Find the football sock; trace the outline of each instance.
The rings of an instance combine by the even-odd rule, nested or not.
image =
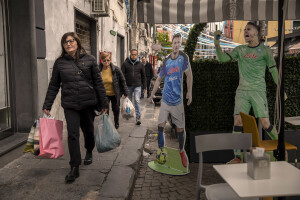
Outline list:
[[[234,134],[237,134],[242,133],[243,129],[243,127],[241,126],[234,126],[233,131]],[[241,159],[241,150],[239,149],[234,149],[234,153],[235,157]]]
[[[160,148],[164,147],[164,135],[163,130],[164,132],[164,127],[162,127],[158,126],[158,147]]]
[[[180,132],[177,132],[178,136],[178,139],[180,152],[182,152],[184,148],[185,136],[184,131]]]
[[[278,140],[278,134],[276,128],[272,125],[271,124],[269,128],[265,130],[268,134],[271,139],[274,140]]]

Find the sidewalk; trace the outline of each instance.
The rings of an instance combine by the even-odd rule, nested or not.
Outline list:
[[[93,163],[86,166],[82,164],[80,167],[80,177],[72,184],[65,184],[64,179],[70,169],[69,164],[69,155],[67,145],[67,138],[66,125],[64,122],[63,143],[64,141],[65,156],[55,160],[36,157],[29,153],[27,153],[0,169],[0,200],[13,199],[71,199],[112,200],[127,199],[133,186],[140,164],[147,128],[152,127],[156,123],[153,119],[154,113],[154,106],[150,104],[145,99],[141,101],[142,109],[142,126],[135,126],[135,119],[126,120],[120,117],[120,126],[118,130],[122,138],[121,146],[109,152],[99,154],[95,148],[93,154]],[[85,155],[85,149],[83,145],[83,135],[80,134],[82,159]],[[95,122],[98,121],[96,117]]]

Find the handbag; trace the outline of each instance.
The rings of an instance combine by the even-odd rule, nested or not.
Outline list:
[[[64,155],[63,142],[62,144],[63,128],[63,122],[59,120],[55,120],[54,118],[49,115],[44,115],[44,118],[40,118],[39,135],[39,142],[40,152],[39,156],[41,156],[51,158],[58,158]]]
[[[109,117],[106,113],[100,115],[101,120],[100,121],[99,125],[95,126],[94,134],[95,138],[95,141],[97,149],[98,152],[101,153],[109,151],[119,146],[121,142],[121,138],[115,127]]]

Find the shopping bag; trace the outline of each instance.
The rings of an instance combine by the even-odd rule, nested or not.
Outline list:
[[[37,155],[35,156],[39,155],[40,151],[39,153],[39,120],[36,120],[34,132],[34,136],[33,140],[34,146],[34,155]]]
[[[51,158],[58,158],[64,155],[64,151],[62,142],[63,128],[63,122],[52,118],[49,116],[45,117],[44,115],[44,118],[40,118],[39,129],[39,142],[40,152],[39,156],[41,156]]]
[[[35,121],[32,127],[31,128],[30,133],[29,133],[26,145],[23,151],[23,153],[30,152],[34,154],[34,155],[38,155],[39,153],[39,120],[35,120]]]
[[[101,115],[100,116],[100,121],[99,125],[95,126],[94,134],[95,138],[96,148],[97,146],[97,151],[100,153],[109,151],[119,146],[121,142],[121,138],[119,134],[115,128],[112,122],[107,114],[103,114]]]
[[[23,151],[23,153],[29,152],[34,153],[34,134],[36,126],[36,120],[31,128],[30,133],[29,133],[26,145]]]
[[[124,99],[121,111],[122,117],[128,119],[132,117],[134,117],[135,109],[132,103],[129,99],[128,97]]]

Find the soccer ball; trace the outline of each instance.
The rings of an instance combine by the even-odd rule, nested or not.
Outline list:
[[[167,152],[165,148],[160,148],[157,152],[156,157],[156,161],[160,164],[165,164],[167,160]]]

